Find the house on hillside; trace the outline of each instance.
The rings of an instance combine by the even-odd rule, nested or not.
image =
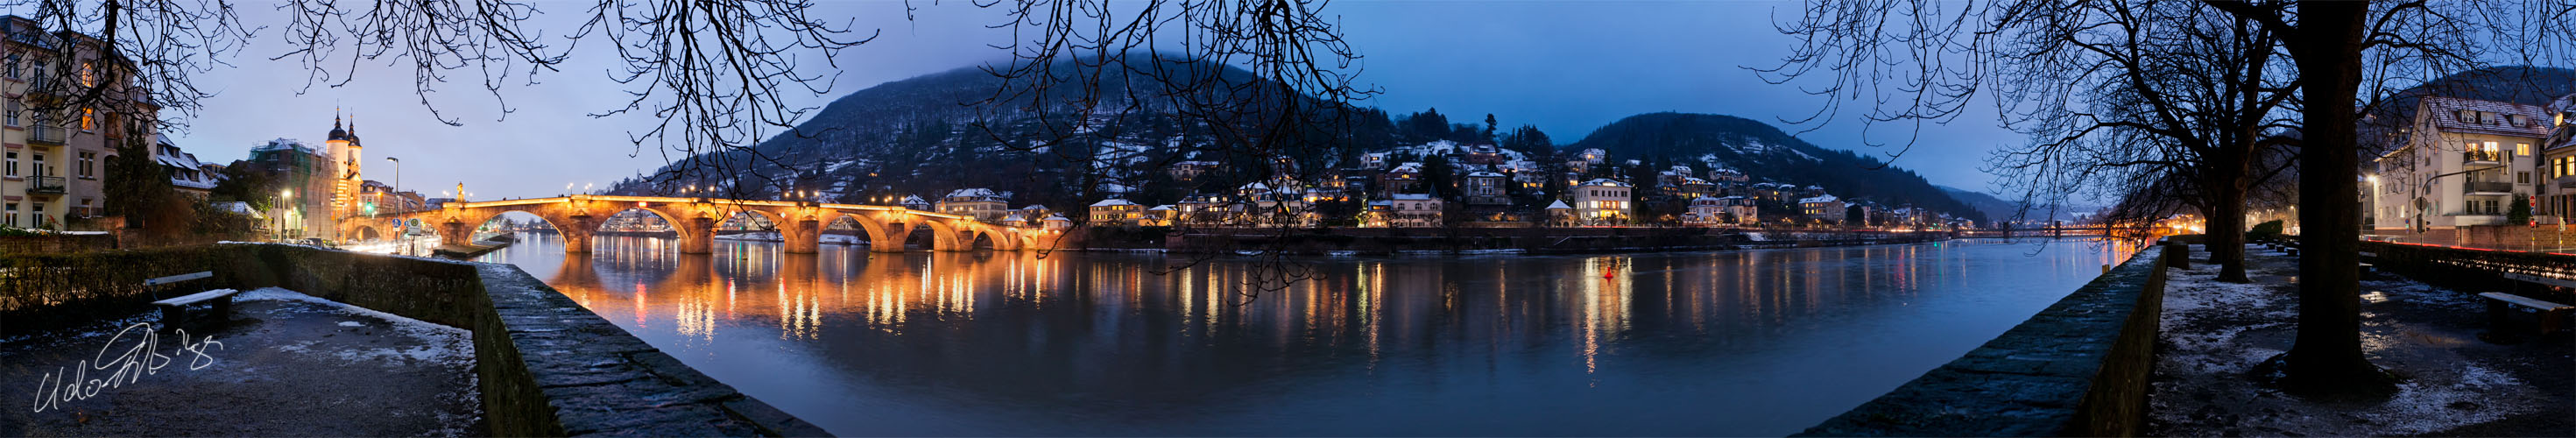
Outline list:
[[[1829,194],[1799,200],[1798,205],[1803,216],[1810,219],[1816,219],[1828,221],[1843,221],[1847,208],[1847,204],[1838,198]]]
[[[1110,198],[1095,203],[1089,206],[1089,218],[1088,223],[1095,226],[1131,226],[1136,225],[1142,214],[1141,206],[1122,198]]]
[[[968,188],[954,191],[942,198],[938,205],[938,212],[971,217],[980,221],[990,222],[999,220],[1005,213],[1007,197],[992,190],[984,188]]]
[[[1621,225],[1631,222],[1631,203],[1633,186],[1627,183],[1604,178],[1587,181],[1578,185],[1570,190],[1579,223],[1583,225],[1599,226],[1604,225]]]

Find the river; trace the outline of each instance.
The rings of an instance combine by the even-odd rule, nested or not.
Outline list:
[[[480,260],[516,264],[629,332],[723,382],[840,435],[1782,435],[1797,432],[1948,362],[2058,300],[2129,254],[2129,248],[2072,240],[2042,244],[1973,239],[1914,245],[1618,255],[1259,259],[1072,252],[869,253],[864,246],[824,245],[820,254],[783,254],[778,243],[719,240],[712,255],[677,255],[675,240],[599,236],[590,255],[566,258],[554,234],[521,234],[521,243]],[[1284,275],[1302,277],[1284,287],[1268,286]]]

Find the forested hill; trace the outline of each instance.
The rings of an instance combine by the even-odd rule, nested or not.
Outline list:
[[[1596,148],[1606,151],[1615,161],[1641,160],[1644,169],[1663,169],[1675,164],[1688,165],[1700,170],[1727,168],[1743,172],[1755,180],[1819,186],[1840,198],[1872,200],[1887,205],[1907,204],[1985,222],[1986,214],[1954,198],[1912,171],[1890,166],[1876,158],[1818,147],[1762,122],[1726,115],[1663,112],[1632,116],[1604,126],[1569,147],[1569,151]]]

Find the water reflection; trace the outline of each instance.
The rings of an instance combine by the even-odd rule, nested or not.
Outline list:
[[[2128,254],[2128,249],[2065,242],[2042,247],[1965,240],[1932,245],[1644,255],[1312,260],[1314,280],[1245,298],[1265,267],[1237,259],[1193,260],[1149,255],[991,252],[878,254],[829,244],[820,254],[783,254],[773,242],[721,242],[713,255],[682,256],[661,238],[600,237],[588,257],[563,257],[549,236],[523,235],[523,243],[486,260],[518,264],[589,308],[711,375],[842,435],[1777,435],[1795,432],[1946,362],[2043,308]]]

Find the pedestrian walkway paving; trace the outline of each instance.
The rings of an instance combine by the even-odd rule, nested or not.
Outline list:
[[[0,341],[0,406],[15,406],[0,412],[0,436],[464,436],[485,434],[470,335],[465,331],[323,300],[279,289],[261,289],[240,294],[229,321],[219,326],[156,334],[148,324],[158,321],[156,315],[141,315],[82,328]]]
[[[2149,433],[2164,436],[2563,436],[2576,427],[2576,358],[2576,344],[2564,335],[2513,345],[2489,344],[2475,337],[2485,326],[2483,307],[2474,292],[2440,288],[2395,275],[2365,273],[2361,286],[2364,348],[2371,361],[2403,379],[2396,394],[2386,400],[2325,402],[2304,399],[2256,385],[2247,372],[2256,364],[2289,348],[2296,332],[2296,258],[2254,246],[2247,251],[2247,269],[2253,284],[2215,282],[2218,265],[2205,263],[2171,271],[2164,302],[2158,359],[2150,391]],[[2191,254],[2204,261],[2207,248],[2195,245]]]

